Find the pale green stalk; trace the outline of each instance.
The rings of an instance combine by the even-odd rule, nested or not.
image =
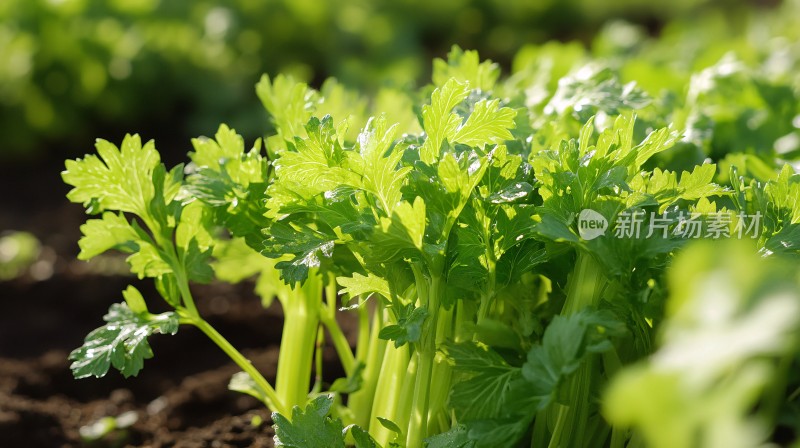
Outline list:
[[[364,307],[359,310],[359,346],[357,352],[357,359],[365,364],[362,378],[363,382],[360,389],[348,397],[348,406],[353,413],[356,424],[364,428],[372,426],[371,414],[377,386],[384,362],[384,355],[386,351],[387,341],[379,338],[379,332],[383,324],[383,311],[376,308],[374,312],[374,318],[370,332],[369,317],[369,311]],[[363,335],[368,336],[366,347],[361,341]]]
[[[310,275],[303,286],[292,290],[282,302],[284,314],[284,324],[279,355],[276,382],[276,393],[283,404],[290,409],[294,406],[304,406],[308,397],[314,351],[320,318],[320,309],[322,305],[322,281],[320,277],[315,275]],[[287,417],[291,414],[283,414]]]
[[[569,392],[568,405],[553,404],[558,409],[556,423],[548,446],[552,448],[569,448],[585,446],[586,441],[585,436],[591,398],[590,393],[595,370],[595,356],[589,355],[567,381],[565,388]],[[600,267],[590,254],[583,252],[578,252],[575,267],[568,281],[567,290],[567,296],[561,313],[566,316],[572,315],[588,307],[597,305],[602,290],[606,282],[600,271]]]
[[[369,422],[369,431],[379,444],[385,445],[394,437],[393,433],[381,425],[377,417],[385,418],[396,422],[398,409],[403,398],[401,391],[403,382],[406,376],[410,359],[409,346],[405,345],[398,348],[389,343],[386,348],[377,384]]]

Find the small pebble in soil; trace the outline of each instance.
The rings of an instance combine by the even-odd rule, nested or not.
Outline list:
[[[150,402],[147,406],[146,410],[149,415],[155,415],[161,412],[168,407],[169,403],[168,398],[161,396]]]

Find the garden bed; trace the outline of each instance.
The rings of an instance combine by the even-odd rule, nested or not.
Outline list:
[[[187,328],[174,337],[157,337],[152,340],[153,351],[159,355],[146,362],[145,370],[137,378],[126,380],[116,373],[102,379],[73,380],[67,358],[70,348],[77,346],[129,280],[125,278],[96,276],[71,277],[58,275],[48,281],[31,284],[16,282],[4,286],[4,315],[0,329],[0,439],[9,447],[40,447],[77,446],[82,442],[79,429],[106,417],[115,417],[132,410],[136,413],[136,421],[129,429],[116,431],[89,446],[133,446],[176,447],[211,446],[260,447],[273,445],[268,411],[256,399],[227,390],[228,380],[238,369],[196,329]],[[264,310],[257,299],[243,287],[215,285],[198,289],[201,307],[215,327],[238,346],[267,377],[274,376],[282,317],[277,306]]]
[[[117,371],[101,379],[73,380],[67,357],[70,351],[79,346],[87,333],[95,328],[110,304],[119,301],[121,291],[132,282],[146,294],[156,294],[151,283],[124,276],[93,273],[88,264],[74,260],[79,226],[84,215],[80,207],[67,204],[58,174],[59,166],[4,166],[0,181],[3,191],[19,191],[16,195],[6,194],[0,203],[0,229],[31,230],[42,242],[44,249],[38,273],[0,284],[3,312],[0,316],[0,439],[3,447],[122,446],[177,447],[273,447],[270,413],[254,398],[227,390],[228,380],[239,369],[198,330],[185,326],[176,336],[157,336],[150,339],[155,357],[147,361],[140,376],[126,380]],[[202,314],[273,382],[283,318],[278,303],[265,310],[249,284],[235,285],[216,284],[196,287],[194,291]],[[101,439],[90,443],[81,438],[80,429],[107,417],[115,417],[133,410],[137,420],[127,429],[113,431]],[[329,362],[328,371],[333,379],[341,374],[340,367]],[[327,358],[333,360],[332,350]]]

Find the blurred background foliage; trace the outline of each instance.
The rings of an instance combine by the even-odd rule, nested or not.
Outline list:
[[[433,57],[443,57],[454,43],[498,62],[505,72],[536,69],[545,61],[551,64],[550,84],[592,55],[610,62],[624,79],[636,79],[648,93],[670,86],[681,89],[694,71],[714,64],[731,49],[747,63],[768,63],[771,78],[788,78],[797,66],[798,33],[790,17],[776,13],[777,5],[767,2],[692,0],[653,2],[646,0],[618,0],[603,2],[588,0],[438,0],[395,0],[333,2],[309,0],[232,0],[227,2],[176,0],[5,0],[0,3],[0,130],[3,136],[0,160],[58,158],[85,153],[97,136],[116,141],[127,131],[158,139],[163,152],[173,145],[185,148],[190,137],[213,132],[220,120],[231,124],[249,140],[271,130],[253,89],[261,73],[287,73],[318,87],[331,76],[372,96],[383,86],[400,88],[429,81]],[[769,66],[769,57],[777,52],[793,54],[794,60],[782,58]],[[785,41],[772,41],[777,21]],[[760,15],[772,15],[771,20],[759,20]]]

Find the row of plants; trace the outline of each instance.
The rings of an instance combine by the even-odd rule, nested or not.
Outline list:
[[[633,21],[649,18],[658,23],[696,10],[709,3],[705,0],[677,2],[665,9],[640,0],[609,2],[602,7],[586,1],[544,2],[467,0],[382,2],[349,2],[339,5],[305,1],[272,0],[266,3],[240,0],[222,5],[209,1],[180,1],[6,0],[0,7],[0,128],[6,137],[0,157],[20,156],[54,146],[60,154],[98,134],[113,135],[121,122],[150,133],[192,135],[212,129],[221,115],[250,138],[262,134],[263,114],[249,92],[261,73],[290,73],[306,81],[332,76],[347,84],[373,89],[386,84],[401,86],[425,79],[431,52],[442,55],[452,42],[461,42],[507,63],[521,44],[557,35],[566,38],[589,38],[604,20],[626,10]],[[152,108],[152,99],[158,98],[159,108]]]
[[[370,98],[330,80],[318,91],[288,76],[262,77],[255,90],[270,116],[276,132],[250,146],[232,129],[222,124],[213,138],[196,138],[187,164],[166,168],[154,144],[128,134],[120,146],[98,139],[96,155],[68,161],[62,179],[74,188],[67,196],[95,216],[82,225],[81,260],[112,250],[126,252],[132,273],[152,280],[171,311],[151,314],[155,297],[146,298],[132,285],[71,357],[74,377],[104,376],[113,366],[127,376],[137,375],[152,352],[147,339],[154,333],[175,334],[182,325],[200,329],[241,367],[229,388],[257,397],[272,411],[278,446],[533,447],[754,446],[795,441],[798,430],[800,272],[796,267],[800,238],[800,176],[796,172],[800,101],[797,43],[788,37],[791,3],[778,16],[752,22],[748,36],[728,42],[730,52],[698,44],[682,32],[666,33],[661,40],[639,40],[635,30],[619,24],[598,37],[594,57],[578,45],[551,43],[521,51],[509,76],[501,80],[499,66],[455,46],[445,60],[434,60],[432,83],[418,90],[384,89]],[[253,277],[265,305],[278,298],[285,316],[276,379],[271,382],[201,316],[192,296],[191,282],[240,281]],[[323,345],[333,345],[347,376],[330,379],[322,369]],[[359,328],[352,346],[336,318],[350,313]]]

